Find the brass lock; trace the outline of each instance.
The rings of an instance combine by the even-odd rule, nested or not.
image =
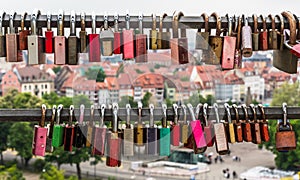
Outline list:
[[[218,65],[221,63],[223,44],[223,37],[219,36],[221,35],[221,20],[217,13],[212,13],[211,16],[213,16],[216,20],[216,25],[217,23],[216,30],[216,34],[214,35],[210,35],[209,38],[209,44],[211,49],[209,52],[209,56],[207,60],[204,59],[204,62],[208,63],[206,64]]]
[[[236,141],[235,137],[234,124],[232,122],[231,118],[230,107],[228,103],[225,103],[224,106],[226,112],[227,118],[227,122],[224,123],[224,125],[226,130],[227,136],[226,134],[228,142],[233,143],[237,142]]]
[[[239,119],[239,115],[238,111],[237,106],[238,105],[234,104],[232,106],[234,110],[236,119],[235,120],[234,122],[233,120],[235,135],[236,142],[243,142],[243,136],[242,125]]]
[[[252,45],[253,51],[258,51],[259,49],[259,35],[258,30],[257,19],[257,15],[255,14],[252,15],[253,20],[253,24],[252,39]]]
[[[130,104],[126,104],[127,116],[126,123],[126,127],[123,132],[123,155],[126,156],[133,156],[134,154],[134,132],[132,128],[131,129],[130,118],[130,112],[131,108]]]
[[[196,34],[196,38],[195,49],[208,50],[209,44],[209,21],[208,23],[209,18],[207,14],[205,13],[204,13],[200,16],[203,18],[205,26],[204,24],[204,32],[201,32],[201,28],[199,28],[197,33]]]

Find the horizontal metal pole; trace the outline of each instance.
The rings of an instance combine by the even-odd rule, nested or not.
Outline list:
[[[0,121],[14,122],[21,121],[31,121],[35,122],[41,119],[41,109],[0,109]],[[283,115],[282,108],[280,107],[264,107],[266,118],[272,120],[282,119]],[[287,107],[287,119],[300,119],[300,107]],[[118,117],[120,121],[125,121],[127,116],[127,111],[124,107],[118,110]],[[154,121],[160,121],[163,117],[162,109],[158,108],[154,110]],[[66,122],[69,117],[69,109],[63,109],[61,113],[61,120]],[[208,120],[215,120],[216,118],[213,107],[208,107]],[[142,111],[142,121],[149,121],[149,109],[144,108]],[[138,109],[134,108],[131,111],[131,121],[138,121]],[[105,121],[112,121],[112,109],[105,109]],[[173,121],[174,117],[174,111],[170,107],[167,111],[167,121]],[[219,114],[220,120],[226,119],[225,109],[220,107],[219,110]],[[84,118],[85,121],[89,121],[90,117],[90,109],[85,109]],[[52,110],[48,109],[46,112],[46,121],[50,121],[52,114]],[[100,113],[99,109],[95,110],[94,119],[96,121],[100,120]],[[243,110],[240,108],[238,108],[239,116],[240,120],[245,120]],[[75,109],[75,121],[79,119],[79,109]],[[231,110],[231,115],[232,121],[236,119],[233,108],[229,110]],[[179,121],[183,121],[183,113],[179,109]],[[248,114],[250,119],[253,119],[253,114],[248,107]],[[256,107],[257,118],[260,119],[261,115],[260,111]],[[191,120],[190,115],[187,109],[187,121]],[[199,116],[202,115],[200,111]]]
[[[200,16],[184,16],[179,19],[179,27],[186,29],[197,29],[204,28],[204,19]],[[47,15],[41,14],[37,20],[37,28],[47,28]],[[152,28],[152,16],[143,16],[143,28]],[[163,21],[163,28],[171,28],[172,26],[173,16],[166,16]],[[138,16],[130,16],[130,28],[138,28]],[[96,15],[96,27],[99,28],[103,26],[104,19],[103,15]],[[86,28],[92,28],[92,20],[91,15],[86,15],[85,24]],[[21,21],[21,14],[16,14],[14,21],[14,27],[20,27]],[[64,15],[64,28],[70,28],[70,15]],[[119,28],[125,28],[126,24],[125,23],[125,16],[119,16]],[[222,28],[228,28],[228,21],[226,17],[222,15],[221,22]],[[216,21],[213,17],[209,17],[209,28],[216,28]],[[3,27],[9,27],[9,14],[6,14],[3,19]],[[57,27],[57,15],[52,15],[51,22],[51,27]],[[108,22],[110,27],[114,27],[114,15],[109,15],[108,18]],[[30,27],[30,22],[31,16],[27,15],[25,18],[25,27]],[[265,17],[266,21],[267,29],[271,29],[271,20],[269,17]],[[80,20],[80,15],[76,15],[76,27],[79,28],[81,27]],[[258,29],[262,29],[263,27],[262,19],[258,15]],[[280,20],[275,17],[276,28],[279,29],[280,27]],[[248,17],[249,26],[253,26],[253,17]],[[156,20],[157,24],[156,25],[157,29],[159,26],[159,21],[160,17],[157,15]],[[289,28],[289,24],[287,20],[288,19],[284,19],[285,24],[285,28]],[[297,15],[298,19],[296,21],[297,23],[300,18]],[[234,19],[232,23],[235,23]]]

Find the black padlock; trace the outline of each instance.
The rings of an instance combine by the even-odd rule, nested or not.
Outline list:
[[[73,124],[72,120],[73,122],[74,111],[74,107],[75,106],[71,105],[69,111],[70,109],[69,120],[69,121],[65,128],[64,143],[64,150],[67,151],[73,152],[72,151],[73,140],[74,134],[74,128]]]

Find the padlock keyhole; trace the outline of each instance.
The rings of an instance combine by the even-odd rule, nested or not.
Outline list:
[[[62,46],[62,43],[59,43],[59,46]]]
[[[32,47],[34,44],[35,43],[31,43]]]
[[[41,140],[43,137],[44,136],[40,136]]]

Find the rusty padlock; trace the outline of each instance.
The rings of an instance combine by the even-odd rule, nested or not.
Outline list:
[[[204,13],[200,16],[203,18],[204,22],[204,32],[201,32],[201,28],[199,28],[197,33],[196,34],[196,38],[195,49],[201,49],[202,51],[204,50],[208,50],[209,44],[209,18],[207,14],[205,13]]]
[[[273,17],[270,13],[268,16],[271,20],[271,28],[272,28],[268,33],[268,45],[269,49],[278,49],[277,35],[278,33],[276,29],[275,18],[273,18]]]
[[[224,38],[223,43],[222,57],[221,66],[223,70],[229,70],[234,68],[234,64],[236,45],[236,37],[232,36],[232,20],[231,16],[230,19],[227,13],[228,25],[228,30],[227,35],[222,38]]]
[[[24,18],[25,19],[27,15],[27,12],[25,12],[24,15],[21,15],[21,30],[19,32],[19,48],[17,49],[22,50],[27,50],[28,48],[27,38],[30,33],[30,30],[26,29],[25,28],[25,22]]]
[[[257,116],[256,111],[254,105],[255,104],[250,104],[250,110],[252,111],[253,115],[253,119],[251,123],[250,122],[251,128],[252,142],[255,144],[260,144],[262,143],[261,138],[260,125],[258,121],[257,120]]]
[[[242,125],[239,119],[239,115],[237,106],[238,105],[234,104],[232,106],[234,110],[236,119],[233,122],[234,127],[235,135],[236,142],[243,142],[243,136]]]
[[[249,122],[249,118],[247,110],[247,106],[245,104],[241,104],[243,105],[241,106],[243,110],[244,114],[244,120],[242,122],[242,128],[243,136],[243,140],[247,142],[252,142],[251,126]]]
[[[266,119],[264,109],[262,104],[259,104],[258,107],[259,111],[260,109],[261,115],[261,119],[262,119],[259,123],[260,127],[261,137],[262,141],[267,142],[270,140],[269,130],[268,121]]]
[[[213,16],[215,18],[216,22],[216,34],[214,35],[210,35],[209,40],[209,44],[211,49],[209,52],[209,59],[206,61],[204,61],[208,63],[206,64],[210,64],[217,65],[221,64],[222,55],[223,43],[224,40],[222,36],[221,35],[222,30],[221,27],[221,20],[219,16],[215,12],[210,15]]]
[[[6,61],[9,62],[17,62],[17,55],[18,43],[17,34],[15,33],[14,20],[15,17],[17,13],[15,12],[11,12],[11,14],[9,16],[9,32],[10,33],[6,34]]]
[[[253,51],[258,51],[259,49],[259,35],[258,28],[257,15],[255,14],[252,15],[253,20],[253,24],[252,39],[252,45]]]
[[[260,17],[262,21],[263,25],[263,29],[262,30],[259,34],[259,49],[262,50],[268,50],[268,33],[266,27],[266,22],[265,17],[262,16],[264,15],[260,15]]]
[[[172,123],[171,130],[171,144],[174,146],[179,146],[180,138],[180,126],[178,122],[178,106],[177,104],[173,104],[174,118],[173,125]]]

